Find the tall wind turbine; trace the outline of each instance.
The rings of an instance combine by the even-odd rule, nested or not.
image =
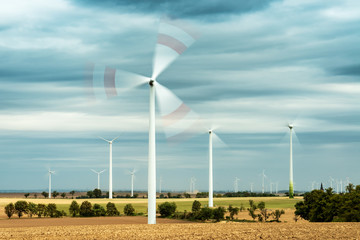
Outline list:
[[[239,191],[238,186],[238,182],[241,180],[237,177],[235,177],[234,184],[234,192],[237,193]]]
[[[100,174],[104,172],[105,171],[107,171],[105,169],[101,171],[98,172],[92,169],[90,170],[97,174],[98,180],[97,190],[98,189],[100,189]]]
[[[265,170],[263,170],[261,177],[262,175],[262,193],[265,193],[265,179],[267,176],[265,174]]]
[[[49,199],[51,199],[51,175],[55,173],[55,171],[51,171],[50,169],[48,170],[49,176]]]
[[[133,197],[134,183],[134,179],[135,169],[132,169],[134,170],[130,172],[131,176],[131,197]]]
[[[148,162],[148,224],[156,224],[156,160],[155,117],[155,94],[160,106],[161,118],[169,124],[164,127],[167,139],[176,139],[184,137],[183,131],[183,127],[192,127],[184,123],[184,121],[176,121],[183,117],[189,124],[190,117],[194,116],[193,111],[179,100],[173,98],[174,94],[168,89],[156,81],[159,75],[179,56],[189,47],[194,43],[198,36],[188,25],[180,21],[167,18],[163,18],[160,22],[157,42],[153,62],[153,69],[151,77],[145,77],[137,74],[133,74],[132,88],[138,86],[145,84],[149,84],[149,135]],[[104,81],[99,85],[105,86],[105,92],[102,90],[102,95],[106,94],[107,97],[117,96],[116,86],[121,85],[122,79],[117,74],[117,69],[107,67],[101,69],[99,76],[101,81]],[[85,76],[87,81],[86,85],[89,88],[88,95],[93,98],[95,94],[93,89],[95,76],[94,75],[94,65],[89,65],[88,70]],[[178,132],[171,132],[169,136],[165,129],[167,127],[175,123],[179,123],[172,129],[177,129]],[[165,102],[159,100],[160,96],[164,98]],[[171,94],[172,100],[166,99]],[[160,103],[163,102],[165,107],[163,109]],[[180,123],[182,125],[179,129]]]
[[[333,190],[333,184],[334,180],[330,175],[329,177],[330,186]]]
[[[289,178],[289,198],[294,198],[293,178],[293,161],[292,144],[292,136],[293,124],[288,124],[288,126],[290,130],[290,161]]]
[[[112,144],[118,137],[119,139],[119,136],[111,140],[108,140],[104,138],[100,137],[99,138],[109,143],[109,199],[111,199],[113,198],[112,193],[113,193],[112,178]]]

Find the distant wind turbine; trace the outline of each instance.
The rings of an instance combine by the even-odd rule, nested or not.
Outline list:
[[[51,171],[50,169],[48,170],[49,176],[49,199],[51,199],[51,175],[55,173],[55,171]]]
[[[97,174],[98,180],[97,190],[98,189],[100,189],[100,174],[104,172],[105,171],[107,171],[105,169],[101,171],[98,172],[92,169],[90,170]]]
[[[265,179],[267,176],[265,174],[265,170],[263,170],[261,177],[262,175],[262,193],[265,193]]]
[[[250,190],[251,194],[253,191],[253,187],[254,183],[250,183]]]
[[[237,193],[239,191],[238,186],[238,182],[241,180],[237,177],[235,177],[234,186],[234,192]]]
[[[134,175],[136,171],[135,170],[134,168],[133,171],[130,172],[131,176],[131,197],[133,197],[134,185]]]
[[[294,194],[293,179],[293,161],[292,144],[292,138],[293,124],[288,124],[288,126],[290,130],[290,162],[289,179],[289,198],[294,198]]]
[[[334,180],[330,175],[329,177],[330,186],[333,190],[333,184]]]
[[[101,139],[109,143],[109,149],[110,147],[109,153],[110,151],[109,156],[109,199],[111,199],[113,198],[112,193],[113,193],[112,180],[112,144],[118,137],[119,139],[119,136],[115,138],[111,140],[112,141],[106,139],[102,137],[98,137]]]

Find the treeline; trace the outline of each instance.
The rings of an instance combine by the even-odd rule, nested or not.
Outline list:
[[[258,193],[245,191],[241,192],[240,191],[238,192],[228,192],[222,195],[222,197],[271,197],[276,196],[275,194],[267,193]]]
[[[185,219],[193,221],[207,221],[212,220],[216,222],[223,220],[226,213],[228,212],[229,216],[225,220],[232,221],[249,221],[247,220],[242,220],[234,219],[234,216],[241,212],[245,210],[244,205],[243,207],[242,203],[240,207],[234,207],[230,205],[226,208],[221,206],[216,208],[202,207],[199,201],[195,200],[192,205],[192,209],[191,212],[183,211],[185,212],[176,212],[177,206],[175,202],[166,202],[158,205],[158,211],[162,217],[181,219]],[[284,210],[277,210],[273,211],[265,207],[265,202],[260,202],[259,204],[255,204],[253,200],[249,200],[250,208],[248,208],[249,214],[253,219],[252,221],[255,222],[256,218],[260,222],[264,222],[273,221],[280,222],[280,217],[285,213]],[[274,220],[268,220],[272,216]]]
[[[346,193],[334,194],[332,187],[325,190],[314,190],[310,192],[304,194],[304,201],[296,203],[295,207],[296,209],[295,214],[300,217],[311,222],[360,222],[360,185],[355,186],[350,183],[346,188]]]
[[[61,217],[66,216],[66,213],[62,210],[63,211],[57,210],[56,204],[52,203],[47,204],[49,205],[41,204],[37,204],[30,202],[29,203],[25,201],[17,201],[15,204],[11,203],[5,206],[5,214],[10,218],[15,214],[20,218],[25,214],[26,214],[31,218],[34,216],[38,216],[39,218],[44,217],[58,218]]]
[[[48,205],[42,204],[36,204],[31,202],[21,201],[17,201],[15,204],[11,203],[5,206],[5,214],[10,218],[15,214],[20,218],[26,214],[31,218],[34,216],[40,217],[38,218],[44,217],[59,218],[67,215],[65,211],[61,210],[57,210],[57,205],[53,203],[49,203]],[[114,203],[108,202],[105,208],[99,204],[92,205],[89,201],[83,201],[80,205],[74,200],[69,207],[69,212],[72,217],[86,217],[109,216],[120,216],[120,213],[116,207]],[[124,206],[124,214],[128,216],[143,215],[143,213],[136,214],[134,208],[131,203]]]

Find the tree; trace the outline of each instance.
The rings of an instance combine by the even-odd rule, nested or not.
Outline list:
[[[321,185],[320,190],[323,191],[324,191],[323,185],[321,181]]]
[[[207,220],[211,219],[213,216],[213,212],[211,208],[205,207],[201,209],[199,213],[199,218],[204,221]]]
[[[192,212],[195,212],[193,213],[198,212],[199,212],[201,208],[201,203],[199,201],[195,200],[194,201],[192,205]]]
[[[52,196],[55,198],[60,195],[59,194],[57,191],[53,191]]]
[[[224,219],[224,216],[226,212],[226,209],[225,208],[220,206],[220,207],[217,208],[213,210],[213,215],[214,219],[218,222],[223,219]]]
[[[184,194],[183,194],[185,198],[191,198],[191,195],[190,194],[185,192]]]
[[[108,202],[108,204],[106,206],[106,215],[111,216],[116,216],[120,215],[120,213],[117,209],[114,203]]]
[[[140,194],[137,193],[133,194],[133,198],[137,198],[139,195]]]
[[[158,205],[158,208],[161,216],[164,217],[168,217],[172,216],[175,212],[177,207],[175,202],[169,203],[170,202],[165,202],[163,203]]]
[[[104,207],[103,207],[99,204],[94,204],[93,208],[94,216],[104,216],[106,215],[106,211],[105,211]]]
[[[40,216],[45,216],[46,214],[46,205],[44,204],[40,204],[40,202],[37,206],[37,211],[36,215],[40,218],[42,217]]]
[[[32,216],[37,214],[37,204],[30,202],[28,204],[28,214],[30,217],[31,219],[32,217]]]
[[[87,195],[89,198],[93,198],[94,194],[93,191],[89,191],[88,190]]]
[[[30,193],[26,193],[24,194],[25,198],[29,198],[27,197],[30,196]]]
[[[257,207],[253,200],[249,200],[249,202],[250,208],[248,208],[249,214],[253,219],[254,220],[256,219],[257,215],[256,216],[255,212],[257,208]]]
[[[80,212],[79,210],[80,216],[86,217],[90,217],[93,216],[92,204],[88,201],[84,201],[84,203],[83,201],[80,207]]]
[[[69,213],[73,216],[71,217],[75,217],[78,213],[79,214],[80,209],[79,205],[76,201],[72,201],[72,202],[69,208]]]
[[[55,217],[56,211],[57,211],[57,207],[56,204],[52,203],[49,203],[46,208],[46,215],[51,217],[51,218]]]
[[[167,194],[168,198],[171,198],[172,196],[171,192],[168,192]]]
[[[131,205],[133,204],[126,204],[124,208],[124,214],[128,216],[134,216],[135,210],[133,206]]]
[[[15,207],[13,203],[10,203],[6,205],[5,208],[5,212],[8,217],[9,218],[13,217],[12,216],[16,211]]]
[[[48,198],[49,194],[47,192],[43,191],[41,194],[45,197],[43,198]]]
[[[93,190],[93,196],[96,198],[101,198],[102,194],[102,191],[101,190],[96,188],[96,189]]]
[[[285,212],[286,211],[282,210],[276,209],[278,210],[274,210],[276,211],[272,213],[274,219],[278,222],[280,222],[280,220],[279,220],[282,214],[285,214]]]
[[[234,219],[234,215],[237,215],[239,211],[239,208],[237,207],[232,207],[232,205],[229,205],[228,210],[230,214],[230,219],[232,220]]]
[[[15,204],[15,209],[17,214],[19,218],[25,214],[27,213],[28,209],[28,203],[25,201],[17,201]]]
[[[64,191],[61,195],[62,198],[64,199],[66,197],[66,193]]]
[[[266,209],[265,204],[266,203],[262,201],[258,204],[257,208],[260,210],[260,214],[258,214],[258,220],[260,221],[264,221],[266,222],[269,217],[270,217],[271,213],[268,213],[268,209]]]
[[[68,192],[72,195],[72,199],[73,199],[75,192],[73,189],[72,191]]]

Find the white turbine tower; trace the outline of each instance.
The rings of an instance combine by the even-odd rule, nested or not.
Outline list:
[[[265,193],[265,179],[267,176],[265,174],[265,170],[263,170],[261,177],[262,175],[262,193]]]
[[[100,174],[104,172],[105,171],[107,171],[105,169],[101,171],[98,172],[92,169],[90,170],[97,174],[97,175],[98,180],[97,189],[100,189]]]
[[[212,130],[209,130],[209,204],[208,202],[209,207],[213,207],[213,161],[212,144]]]
[[[113,193],[112,178],[112,144],[119,136],[111,140],[108,140],[102,137],[98,137],[101,139],[109,143],[109,199],[111,199],[113,198],[112,193]]]
[[[254,183],[250,183],[250,190],[251,194],[253,191],[253,187]]]
[[[241,180],[237,177],[235,177],[234,184],[234,192],[237,193],[239,191],[238,186],[238,182]]]
[[[195,186],[196,178],[195,177],[191,177],[190,182],[190,193],[194,193],[195,191]]]
[[[289,198],[294,198],[294,194],[293,179],[293,161],[292,144],[292,136],[293,124],[288,124],[288,126],[290,130],[290,161],[289,178]]]
[[[133,171],[130,172],[131,176],[131,197],[133,197],[134,187],[134,175],[136,171],[135,170],[134,168]]]
[[[49,176],[49,200],[51,197],[51,175],[55,173],[55,171],[51,171],[50,169],[48,170]]]

